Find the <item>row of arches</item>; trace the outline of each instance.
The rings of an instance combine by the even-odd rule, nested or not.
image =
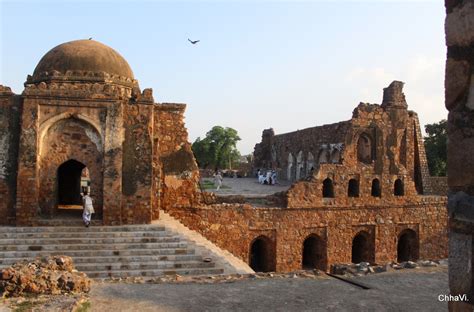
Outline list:
[[[323,197],[328,198],[334,198],[335,196],[333,182],[330,178],[326,178],[323,182],[323,186],[322,193]],[[359,191],[359,180],[355,179],[350,179],[348,183],[347,194],[348,197],[359,197],[360,192]],[[382,193],[381,185],[379,179],[376,178],[372,180],[371,189],[371,197],[381,197]],[[400,179],[396,179],[394,183],[393,190],[393,196],[404,196],[404,182]]]
[[[302,250],[301,269],[317,269],[327,271],[327,242],[317,234],[310,234],[304,240],[302,246]],[[275,271],[275,254],[272,240],[265,235],[261,235],[252,241],[250,248],[249,263],[251,268],[257,272],[266,272]],[[375,263],[375,247],[373,237],[366,231],[362,230],[357,233],[352,240],[351,253],[351,261],[354,263],[366,262]],[[399,233],[397,240],[397,262],[412,261],[416,261],[419,257],[419,242],[417,233],[411,229],[405,229]]]
[[[321,146],[316,158],[313,153],[309,151],[306,155],[306,159],[304,156],[303,151],[299,151],[295,157],[291,152],[288,154],[287,165],[287,180],[298,180],[306,177],[310,175],[314,169],[316,165],[320,164],[331,163],[337,164],[341,162],[341,153],[343,148],[343,144],[325,144]],[[274,157],[272,153],[272,161],[277,161],[275,152]]]

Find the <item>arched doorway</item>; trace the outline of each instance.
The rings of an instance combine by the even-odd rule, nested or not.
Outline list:
[[[417,234],[416,232],[410,229],[405,229],[399,234],[397,246],[397,261],[399,262],[410,261],[414,261],[418,260],[419,256],[419,246]]]
[[[357,157],[359,162],[362,162],[367,164],[371,164],[373,159],[374,159],[373,154],[373,146],[372,141],[369,135],[365,133],[362,133],[359,138],[357,144]]]
[[[249,259],[250,267],[256,272],[267,272],[275,270],[274,263],[272,248],[270,239],[265,236],[259,236],[251,243],[250,248],[250,255]]]
[[[325,241],[321,238],[314,234],[312,234],[306,238],[303,243],[302,262],[302,269],[317,269],[325,271],[327,268],[326,245]]]
[[[330,178],[326,178],[323,182],[323,197],[328,198],[334,198],[334,192],[333,183],[331,179]]]
[[[65,162],[58,167],[57,174],[58,187],[57,188],[58,191],[57,198],[58,207],[64,206],[77,205],[81,205],[81,197],[80,193],[82,192],[81,185],[81,179],[83,170],[87,168],[85,165],[73,159],[72,159]]]
[[[101,217],[103,198],[103,145],[100,133],[90,124],[83,120],[72,117],[56,121],[46,130],[42,137],[40,156],[38,162],[39,191],[38,198],[39,207],[42,215],[51,217],[60,215],[64,216],[65,210],[61,209],[61,205],[81,205],[80,195],[81,187],[87,187],[94,202],[94,208],[97,216]]]
[[[374,252],[373,247],[370,241],[370,234],[364,231],[360,231],[354,238],[352,244],[352,263],[368,262],[370,263],[374,261]]]

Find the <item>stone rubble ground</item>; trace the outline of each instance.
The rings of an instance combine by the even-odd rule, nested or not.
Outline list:
[[[397,270],[408,269],[416,269],[422,267],[430,267],[447,266],[447,259],[441,260],[420,260],[416,262],[410,261],[400,262],[402,263],[393,262],[383,265],[372,265],[367,262],[363,262],[355,264],[335,264],[331,266],[331,273],[337,275],[359,276],[368,274],[379,273]]]
[[[314,270],[303,270],[287,273],[267,272],[263,273],[261,272],[249,274],[238,274],[216,275],[185,276],[179,275],[173,275],[151,278],[134,277],[122,278],[117,278],[97,280],[98,283],[131,283],[136,284],[149,283],[153,284],[170,283],[196,283],[203,284],[226,283],[231,283],[237,281],[249,279],[269,279],[274,278],[278,279],[287,278],[308,278],[313,279],[320,278],[324,278],[325,276],[323,272],[316,269]]]

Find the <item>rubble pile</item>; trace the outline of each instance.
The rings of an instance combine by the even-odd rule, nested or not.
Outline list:
[[[0,293],[5,297],[15,297],[27,294],[47,294],[86,293],[90,291],[91,280],[85,274],[74,269],[72,258],[67,256],[52,256],[50,257],[38,258],[30,262],[25,261],[17,263],[8,268],[0,270]]]
[[[341,275],[353,275],[357,276],[375,273],[387,272],[388,271],[406,269],[413,269],[421,267],[436,267],[443,264],[439,261],[421,260],[417,262],[409,261],[402,262],[400,263],[394,262],[382,265],[371,264],[367,262],[363,262],[354,264],[336,264],[332,265],[330,270],[332,274]]]
[[[312,270],[301,270],[287,273],[269,272],[260,272],[249,274],[210,275],[188,276],[176,275],[168,275],[160,277],[148,278],[139,277],[113,278],[107,281],[109,282],[132,283],[136,284],[147,283],[157,284],[162,283],[197,283],[202,284],[225,283],[231,283],[242,280],[253,279],[268,279],[291,278],[305,278],[314,279],[324,277],[323,272],[316,269]],[[107,280],[103,280],[104,283]]]

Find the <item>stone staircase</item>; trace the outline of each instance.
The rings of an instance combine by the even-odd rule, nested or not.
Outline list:
[[[212,258],[204,258],[182,237],[160,225],[95,226],[87,227],[63,223],[63,225],[34,227],[0,227],[0,269],[11,265],[16,262],[41,256],[56,255],[67,255],[72,257],[77,270],[84,272],[91,278],[134,277],[150,277],[175,274],[188,275],[223,274],[223,269],[217,267]]]

